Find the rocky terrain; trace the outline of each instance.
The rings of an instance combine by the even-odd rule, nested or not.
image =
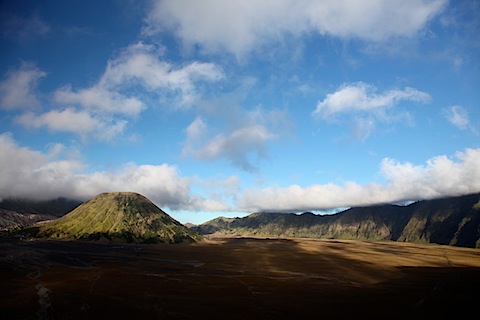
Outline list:
[[[10,210],[0,209],[0,230],[8,230],[14,228],[20,228],[29,226],[38,222],[43,221],[57,219],[58,217],[51,215],[30,213],[30,214],[13,211]]]
[[[69,212],[82,203],[81,201],[63,198],[59,198],[45,201],[22,199],[10,199],[12,198],[0,200],[0,230],[6,230],[16,228],[26,227],[41,221],[52,220],[62,216]]]
[[[0,233],[0,311],[5,319],[251,319],[461,319],[475,313],[480,296],[480,249],[457,247],[468,239],[478,239],[478,195],[419,202],[406,207],[382,206],[354,208],[332,216],[317,216],[310,213],[301,214],[259,213],[243,218],[232,219],[220,218],[195,228],[204,233],[213,233],[202,238],[192,230],[184,226],[138,193],[102,193],[60,218],[37,224],[9,233]],[[437,239],[447,239],[449,246],[426,243]],[[311,239],[320,236],[338,239]],[[245,237],[248,233],[256,237]]]

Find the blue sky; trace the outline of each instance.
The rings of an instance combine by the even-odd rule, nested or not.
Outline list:
[[[220,215],[239,216],[256,211],[318,212],[333,208],[466,194],[480,191],[480,38],[480,2],[471,0],[285,1],[19,1],[7,0],[0,3],[1,38],[0,63],[0,198],[21,197],[40,199],[63,197],[86,199],[106,191],[136,191],[146,196],[181,222],[200,223]]]

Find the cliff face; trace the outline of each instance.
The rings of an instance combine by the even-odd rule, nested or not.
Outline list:
[[[400,235],[396,240],[401,241],[417,241],[473,247],[480,247],[480,194],[459,197],[433,200],[416,203],[411,206],[412,212],[411,217]]]
[[[425,242],[470,247],[480,247],[480,194],[474,194],[465,196],[416,202],[408,206],[385,205],[354,208],[332,215],[325,216],[315,215],[311,213],[296,214],[270,213],[255,213],[243,218],[218,218],[192,228],[197,231],[204,234],[215,233],[248,236],[254,235],[272,237],[304,237],[371,240],[388,240],[414,242]]]

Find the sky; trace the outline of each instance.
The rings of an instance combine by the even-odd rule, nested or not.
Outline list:
[[[0,4],[0,199],[15,197],[41,200],[63,197],[86,200],[104,191],[132,191],[141,193],[182,223],[201,223],[218,216],[240,216],[259,211],[298,212],[309,211],[320,213],[336,208],[427,199],[480,192],[480,2],[475,0],[302,0],[203,0],[124,1],[120,0],[44,0],[4,0]]]

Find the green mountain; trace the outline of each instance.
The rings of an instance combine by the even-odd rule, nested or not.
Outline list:
[[[407,206],[386,205],[352,208],[333,215],[317,215],[308,212],[303,214],[263,212],[255,213],[243,218],[217,218],[191,228],[202,234],[210,234],[214,233],[226,235],[275,237],[302,237],[348,239],[377,240],[387,240],[432,243],[469,247],[480,247],[480,194],[473,194],[464,196],[422,201],[411,204]]]
[[[160,242],[176,243],[184,241],[195,241],[201,239],[198,234],[187,228],[171,217],[142,195],[129,192],[116,192],[112,193],[103,193],[82,204],[66,215],[56,220],[42,223],[24,229],[20,232],[31,236],[60,239],[99,240],[103,238],[110,240],[117,240],[131,242],[153,243]]]

